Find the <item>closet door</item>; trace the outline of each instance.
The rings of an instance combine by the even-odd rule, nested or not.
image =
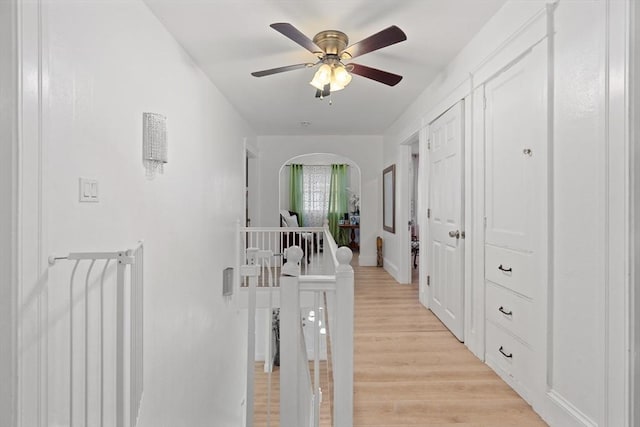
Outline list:
[[[429,227],[429,243],[427,251],[430,279],[429,306],[432,311],[459,340],[464,341],[464,294],[463,279],[464,241],[462,237],[464,192],[463,165],[464,160],[463,143],[463,102],[461,101],[430,124],[430,180],[429,203],[430,210]]]
[[[486,180],[486,243],[505,248],[529,252],[534,250],[536,233],[539,233],[538,221],[541,211],[536,203],[539,199],[538,195],[544,188],[541,184],[544,179],[540,174],[541,164],[546,162],[546,112],[546,72],[540,65],[546,63],[545,51],[538,46],[515,64],[485,84]]]

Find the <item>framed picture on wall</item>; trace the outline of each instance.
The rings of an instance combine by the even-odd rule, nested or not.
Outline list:
[[[395,164],[383,169],[383,229],[388,232],[395,234]]]

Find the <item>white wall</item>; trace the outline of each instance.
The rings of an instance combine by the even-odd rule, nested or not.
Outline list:
[[[246,321],[233,303],[222,298],[222,269],[235,263],[234,253],[227,242],[234,242],[235,223],[243,216],[243,137],[252,138],[252,131],[145,6],[142,1],[121,2],[76,1],[47,3],[42,10],[42,77],[44,82],[42,136],[46,151],[42,194],[46,205],[43,234],[47,252],[61,254],[71,251],[117,250],[129,247],[139,239],[145,240],[145,386],[140,426],[241,426],[245,377]],[[141,159],[142,112],[159,112],[168,116],[169,160],[164,174],[147,181]],[[68,415],[62,406],[65,384],[59,382],[57,373],[68,370],[62,343],[52,341],[48,358],[49,377],[40,382],[51,391],[48,410],[41,425],[68,425]],[[100,203],[84,204],[78,202],[78,177],[95,178],[99,183]],[[63,261],[50,269],[49,295],[52,302],[67,289]],[[49,316],[51,330],[59,330],[60,316]],[[38,402],[38,395],[24,395],[24,402]]]
[[[549,346],[548,350],[549,366],[548,384],[552,397],[535,405],[556,425],[587,425],[623,425],[624,414],[625,337],[625,295],[628,290],[624,274],[624,224],[628,214],[624,206],[625,168],[624,109],[624,89],[625,3],[605,0],[583,1],[560,0],[552,14],[554,36],[554,106],[552,195],[551,267],[553,271],[549,286]],[[510,49],[509,39],[544,7],[543,1],[509,1],[463,50],[438,78],[392,126],[384,136],[383,164],[400,163],[401,143],[469,93],[472,85],[482,84],[481,80],[468,80],[495,54]],[[391,252],[384,255],[394,260],[399,258],[398,244],[392,244]],[[477,314],[484,301],[471,301]],[[466,247],[471,248],[470,233],[467,229]],[[480,328],[484,318],[475,318]]]
[[[361,241],[359,261],[360,265],[376,265],[376,238],[381,232],[380,214],[381,192],[380,178],[382,169],[382,138],[378,136],[259,136],[258,141],[260,152],[260,191],[263,196],[261,204],[262,226],[279,226],[279,208],[277,198],[264,196],[270,194],[275,195],[279,194],[279,172],[282,165],[293,157],[305,154],[316,153],[330,153],[342,156],[352,160],[360,167],[361,175],[361,222],[360,233]]]
[[[0,2],[0,134],[4,140],[0,145],[0,343],[0,414],[0,425],[6,426],[14,425],[15,362],[16,340],[14,317],[15,311],[14,273],[15,255],[14,215],[16,207],[14,195],[15,178],[14,157],[16,144],[17,80],[15,6],[13,1]]]

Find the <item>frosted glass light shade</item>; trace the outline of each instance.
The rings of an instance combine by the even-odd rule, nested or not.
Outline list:
[[[342,65],[337,65],[332,71],[331,82],[330,87],[330,91],[333,92],[341,90],[349,84],[352,78],[352,77],[348,72]]]
[[[310,83],[311,85],[320,90],[323,90],[325,85],[331,83],[332,68],[327,64],[323,64],[314,75],[313,79]]]
[[[351,81],[352,77],[348,71],[344,67],[340,65],[333,70],[333,76],[332,81],[338,85],[343,87],[343,88],[347,86]]]

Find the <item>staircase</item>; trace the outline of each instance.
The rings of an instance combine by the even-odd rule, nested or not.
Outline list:
[[[295,241],[304,246],[286,246],[286,240],[291,238],[292,228],[276,228],[260,229],[239,227],[238,239],[239,253],[239,288],[241,304],[246,307],[248,320],[246,426],[272,426],[295,427],[344,426],[353,425],[353,341],[354,277],[351,265],[352,253],[348,247],[338,248],[327,227],[317,229],[301,228],[292,231],[299,234]],[[265,341],[264,364],[256,361],[256,312],[266,309],[268,314],[279,309],[279,327],[275,329],[279,340],[274,339],[274,327],[269,327]],[[279,366],[273,366],[273,356],[279,355]],[[250,244],[261,243],[262,247],[246,246]]]

